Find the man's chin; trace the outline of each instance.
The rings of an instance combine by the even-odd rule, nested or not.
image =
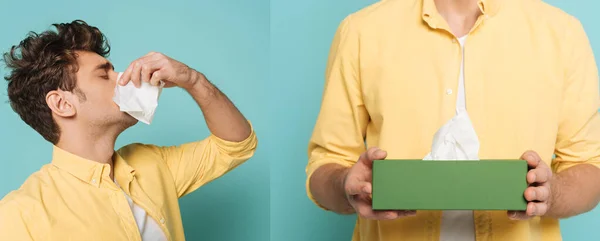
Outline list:
[[[129,126],[126,127],[130,127],[138,123],[139,121],[135,118],[129,115],[126,116],[128,117],[126,117],[124,122]]]
[[[123,115],[120,121],[119,121],[125,129],[129,128],[129,127],[133,126],[138,123],[138,120],[130,115],[124,112],[123,111]]]

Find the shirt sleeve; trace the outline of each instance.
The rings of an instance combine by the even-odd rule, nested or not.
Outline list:
[[[555,148],[556,157],[552,163],[552,167],[555,172],[559,172],[576,165],[586,163],[600,167],[600,117],[598,113],[599,99],[598,72],[592,49],[587,36],[580,22],[573,18],[572,25],[567,28],[567,51],[565,60],[567,65],[564,87],[564,91],[560,116],[560,120]]]
[[[322,205],[316,202],[309,188],[311,175],[320,167],[326,164],[333,163],[348,167],[352,166],[365,150],[364,138],[369,118],[362,99],[359,74],[359,42],[358,35],[352,25],[351,15],[342,21],[337,30],[333,39],[326,68],[325,83],[320,111],[308,147],[309,160],[306,169],[307,176],[306,187],[308,197],[318,206],[325,209]]]
[[[11,201],[7,201],[9,202],[3,200],[0,204],[0,240],[19,240],[26,241],[30,240],[33,241],[33,235],[30,231],[26,223],[27,217],[22,213],[20,208]]]
[[[163,159],[166,163],[173,177],[177,191],[179,197],[189,194],[200,187],[224,175],[249,159],[254,155],[257,144],[257,137],[251,124],[251,134],[244,140],[240,142],[233,142],[222,139],[212,134],[204,140],[184,144],[177,146],[156,147],[161,154]]]

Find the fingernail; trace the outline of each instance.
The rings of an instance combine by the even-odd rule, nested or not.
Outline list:
[[[533,216],[534,215],[536,210],[535,206],[534,205],[531,209],[531,213],[528,215]]]

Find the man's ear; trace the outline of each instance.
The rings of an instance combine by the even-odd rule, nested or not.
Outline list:
[[[47,104],[54,114],[65,118],[72,117],[76,114],[76,110],[75,105],[71,102],[72,98],[68,98],[72,94],[61,90],[54,90],[49,92],[46,96],[46,102]]]

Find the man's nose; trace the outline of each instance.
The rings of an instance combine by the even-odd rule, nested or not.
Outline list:
[[[118,80],[119,79],[117,79],[119,75],[119,72],[116,72],[111,70],[109,74],[111,80],[113,80],[116,84]]]

